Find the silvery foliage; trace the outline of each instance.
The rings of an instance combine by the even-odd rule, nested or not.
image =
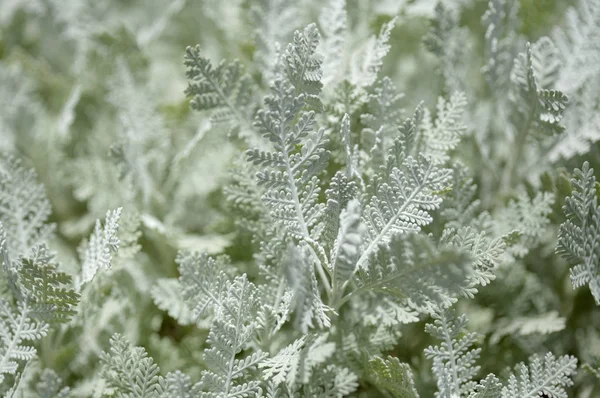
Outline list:
[[[507,398],[530,397],[540,396],[544,394],[554,397],[567,397],[566,388],[573,384],[571,378],[577,369],[577,358],[567,355],[557,358],[551,353],[547,353],[542,360],[535,354],[528,360],[529,364],[521,363],[516,366],[514,373],[510,373],[504,383],[493,374],[489,374],[486,378],[478,383],[473,380],[480,369],[476,364],[481,354],[481,348],[472,348],[478,338],[476,333],[466,331],[467,318],[463,315],[457,316],[453,310],[444,310],[433,315],[434,322],[426,325],[426,331],[440,341],[439,346],[430,346],[425,351],[426,356],[433,360],[433,372],[437,380],[439,390],[435,396],[448,398],[466,396],[470,398],[497,397]]]
[[[578,287],[588,284],[597,304],[600,304],[600,273],[598,268],[599,264],[600,242],[600,209],[597,199],[597,187],[593,169],[590,168],[588,162],[585,162],[581,169],[575,169],[571,183],[573,187],[572,195],[565,200],[564,211],[567,217],[567,221],[561,225],[559,232],[557,252],[565,257],[569,263],[573,265],[570,271],[571,280],[574,287]]]
[[[214,2],[158,1],[139,12],[106,0],[95,3],[57,2],[7,3],[0,25],[48,12],[64,46],[76,52],[72,58],[41,64],[14,52],[19,68],[6,67],[0,58],[0,85],[7,94],[1,111],[0,198],[0,393],[10,397],[40,396],[199,397],[341,397],[372,393],[391,397],[502,398],[546,396],[564,398],[572,390],[588,396],[575,376],[578,359],[549,352],[583,351],[574,337],[594,334],[584,327],[563,339],[581,320],[574,314],[585,293],[565,291],[561,277],[568,266],[573,287],[588,286],[596,304],[600,304],[600,212],[597,183],[588,161],[567,182],[561,161],[595,153],[592,144],[598,140],[600,92],[599,1],[582,0],[567,12],[566,25],[531,43],[523,39],[518,0],[490,0],[481,21],[485,37],[476,38],[461,17],[470,2],[351,2],[330,0],[318,7],[308,1],[266,0],[233,3],[229,9]],[[434,66],[440,91],[421,103],[398,90],[412,87],[383,62],[388,57],[410,73],[416,69],[395,48],[398,32],[423,14],[432,19],[422,44]],[[173,46],[170,19],[219,31],[216,41],[192,36],[204,43],[182,50],[190,112],[182,99],[167,104],[154,93],[165,67],[151,60]],[[203,158],[218,146],[230,155],[206,162],[220,170],[231,168],[230,179],[200,171]],[[53,86],[60,86],[59,105],[44,105]],[[516,357],[528,360],[501,372]],[[217,54],[240,58],[214,63]],[[209,181],[216,190],[207,194],[200,185]],[[472,327],[458,310],[474,314]],[[56,64],[70,72],[56,78]],[[563,203],[565,219],[555,210]],[[480,47],[484,58],[471,56]],[[378,12],[395,9],[382,19]]]

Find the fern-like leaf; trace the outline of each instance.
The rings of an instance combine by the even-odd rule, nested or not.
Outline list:
[[[451,191],[446,195],[440,209],[440,216],[446,221],[445,227],[449,229],[458,229],[470,225],[475,219],[481,204],[480,200],[476,198],[477,190],[477,185],[475,185],[473,179],[470,175],[468,168],[458,161],[452,166],[452,176]]]
[[[475,387],[473,392],[469,396],[469,398],[496,398],[501,397],[502,384],[498,378],[494,374],[490,374],[483,380],[478,383]]]
[[[347,396],[357,389],[357,376],[347,368],[329,364],[335,351],[335,344],[327,341],[329,334],[308,334],[298,339],[280,351],[277,355],[262,362],[260,367],[264,368],[263,375],[269,381],[272,386],[278,386],[281,390],[296,391],[303,391],[303,396],[328,397],[340,397]]]
[[[282,349],[273,357],[266,359],[258,366],[263,369],[263,375],[267,380],[271,380],[277,385],[285,383],[287,387],[292,389],[296,386],[310,382],[313,373],[318,366],[327,362],[335,352],[335,344],[327,341],[328,334],[308,334],[301,337]]]
[[[496,344],[505,336],[511,336],[518,335],[525,336],[535,334],[550,334],[565,329],[566,323],[566,319],[558,316],[557,311],[552,311],[547,313],[536,316],[532,316],[506,319],[500,319],[497,328],[491,336],[490,341],[491,344]]]
[[[211,347],[205,351],[204,356],[209,369],[203,372],[199,387],[203,392],[202,396],[229,397],[246,397],[260,393],[260,383],[256,380],[247,380],[247,374],[259,364],[264,359],[265,354],[258,350],[247,356],[239,359],[240,352],[246,349],[254,336],[256,326],[255,320],[259,302],[255,286],[247,280],[246,275],[242,275],[228,285],[226,295],[221,304],[220,316],[215,318],[207,340]]]
[[[539,244],[547,226],[551,221],[547,218],[552,211],[552,206],[554,203],[554,194],[547,192],[538,192],[536,196],[530,199],[526,194],[522,193],[516,199],[509,202],[508,206],[500,210],[496,216],[495,230],[496,236],[501,236],[506,238],[510,237],[514,238],[507,250],[507,252],[518,258],[524,257],[528,252]]]
[[[228,288],[229,278],[226,272],[228,264],[225,258],[214,259],[210,257],[205,253],[200,254],[195,252],[180,252],[176,260],[179,265],[180,276],[179,283],[182,289],[183,297],[191,307],[193,312],[193,316],[197,319],[210,311],[218,314],[226,297]]]
[[[285,81],[278,80],[272,88],[273,95],[265,99],[269,109],[258,111],[256,124],[265,137],[272,142],[275,152],[270,153],[251,150],[247,152],[248,159],[254,163],[269,167],[256,175],[259,183],[269,188],[263,197],[264,202],[271,210],[271,216],[283,225],[289,234],[299,239],[310,238],[310,228],[317,224],[322,215],[324,206],[317,202],[320,189],[317,176],[326,166],[328,153],[325,149],[328,140],[323,129],[311,133],[315,120],[314,112],[303,112],[294,124],[294,117],[304,105],[304,95],[295,96],[294,87]],[[304,144],[300,153],[295,147],[302,143]]]
[[[466,315],[457,316],[453,310],[449,309],[433,313],[434,323],[426,325],[425,331],[441,341],[440,345],[428,347],[425,351],[426,357],[433,360],[433,372],[437,379],[438,391],[435,397],[446,398],[460,397],[472,391],[475,385],[472,380],[480,368],[474,364],[479,357],[481,350],[471,348],[478,336],[474,333],[466,333],[465,327],[467,323]]]
[[[529,359],[529,366],[523,363],[516,366],[516,374],[511,374],[508,380],[508,384],[502,388],[501,398],[532,398],[545,395],[555,398],[567,398],[567,393],[565,389],[573,384],[571,377],[575,374],[577,366],[577,358],[567,355],[557,358],[551,353],[547,353],[542,360],[536,354]]]
[[[156,283],[151,292],[152,297],[156,306],[160,309],[166,312],[181,325],[189,325],[195,323],[195,318],[192,310],[183,296],[182,286],[179,280],[172,278],[160,278]]]
[[[536,68],[541,75],[548,67],[554,69],[555,65],[541,65],[540,56],[536,51],[536,58],[533,54],[533,50],[539,50],[542,46],[539,42],[533,45],[527,44],[526,52],[519,54],[515,61],[511,75],[512,88],[511,96],[514,106],[512,114],[512,122],[522,140],[526,139],[529,133],[537,134],[543,136],[553,136],[564,132],[564,127],[560,123],[569,98],[563,93],[557,90],[549,90],[542,88],[535,73]],[[550,39],[544,38],[545,43]],[[534,66],[534,58],[537,62]]]
[[[343,210],[340,216],[339,230],[331,256],[331,264],[333,272],[333,291],[336,292],[338,286],[342,286],[354,273],[356,264],[359,254],[359,249],[362,242],[362,236],[365,231],[365,227],[361,221],[361,213],[360,204],[357,200],[353,200],[348,203],[347,209]]]
[[[55,226],[46,222],[51,212],[50,203],[47,198],[43,185],[37,182],[37,176],[34,171],[25,167],[19,159],[9,155],[1,155],[0,160],[0,221],[3,225],[8,239],[8,255],[15,260],[20,255],[27,255],[34,246],[47,241],[52,237]]]
[[[501,238],[491,238],[484,232],[476,232],[472,227],[464,227],[457,231],[450,229],[444,231],[441,242],[449,244],[461,251],[464,251],[470,254],[473,260],[473,283],[485,286],[495,279],[494,271],[500,263],[503,255],[506,249],[505,241]]]
[[[214,123],[222,123],[226,125],[230,132],[239,132],[242,136],[249,137],[253,127],[251,121],[253,116],[252,91],[250,78],[244,73],[241,65],[238,61],[228,62],[223,60],[215,68],[208,58],[202,57],[200,46],[186,48],[184,63],[187,69],[186,75],[189,80],[189,84],[186,90],[186,95],[192,98],[191,106],[197,110],[207,110],[211,112],[211,116]]]
[[[450,170],[439,168],[423,157],[416,159],[408,156],[401,164],[400,168],[394,166],[389,176],[389,183],[382,183],[378,188],[375,196],[373,196],[363,212],[363,221],[367,228],[365,239],[366,246],[357,262],[357,266],[365,268],[371,255],[377,252],[379,245],[385,245],[397,234],[420,231],[421,227],[430,223],[432,219],[428,212],[440,207],[441,198],[434,193],[445,188],[450,179]]]
[[[197,395],[193,385],[189,376],[185,374],[180,371],[176,371],[170,373],[165,377],[167,385],[161,398],[192,398]]]
[[[293,31],[298,28],[299,19],[298,16],[299,11],[298,4],[292,0],[260,0],[251,4],[250,9],[255,28],[254,32],[256,47],[254,58],[265,80],[272,79],[276,71],[278,58],[281,54],[281,43],[285,43]]]
[[[358,52],[354,53],[352,57],[351,82],[358,87],[367,87],[374,84],[381,69],[383,64],[383,59],[387,54],[391,47],[389,43],[391,32],[394,27],[396,22],[396,18],[394,18],[383,25],[378,36],[371,36],[368,40]]]
[[[532,45],[532,66],[536,80],[540,89],[550,89],[556,85],[561,69],[562,64],[558,50],[553,41],[547,37],[542,37]]]
[[[21,294],[26,297],[30,307],[30,316],[48,323],[67,323],[77,312],[75,308],[79,301],[79,295],[71,288],[72,284],[71,276],[57,270],[54,257],[43,244],[33,249],[30,255],[21,259],[18,271]]]
[[[401,123],[401,117],[403,110],[400,104],[404,98],[404,94],[398,93],[394,84],[389,77],[383,77],[375,89],[374,93],[370,94],[368,103],[369,113],[361,115],[361,121],[367,128],[367,132],[374,136],[377,131],[383,128],[383,137],[389,137],[392,133],[396,133],[397,126]]]
[[[564,63],[557,86],[568,93],[573,93],[585,85],[589,80],[600,73],[600,48],[598,44],[598,37],[600,33],[600,3],[595,0],[580,0],[578,8],[570,8],[566,14],[566,25],[564,29],[558,28],[554,29],[552,36],[560,51]]]
[[[122,208],[118,208],[115,210],[107,212],[105,220],[104,227],[102,227],[100,220],[96,220],[95,227],[93,232],[88,241],[84,241],[78,249],[81,261],[81,275],[77,282],[77,286],[80,287],[84,284],[90,282],[94,277],[100,268],[110,269],[112,262],[112,254],[118,250],[120,243],[117,235]]]
[[[600,207],[597,200],[596,191],[596,182],[593,171],[589,166],[589,162],[585,162],[581,169],[575,169],[571,184],[573,188],[572,196],[566,198],[563,209],[567,219],[560,227],[558,240],[557,253],[563,256],[572,265],[571,272],[571,281],[575,288],[588,284],[597,305],[600,305],[600,270],[599,266],[600,256]]]
[[[459,27],[459,11],[456,7],[446,6],[444,2],[439,1],[436,5],[435,10],[435,14],[430,31],[425,37],[423,41],[425,47],[439,58],[441,64],[439,68],[445,82],[447,91],[452,92],[463,89],[465,69],[463,60],[466,56],[466,50],[469,45],[469,38],[466,29]]]
[[[48,334],[48,324],[30,319],[32,309],[27,302],[20,302],[15,313],[8,302],[0,298],[0,382],[4,379],[6,374],[15,375],[21,361],[28,361],[35,357],[37,351],[32,344]]]
[[[346,39],[348,19],[345,0],[329,0],[328,5],[324,8],[319,17],[319,24],[323,39],[319,47],[319,51],[323,58],[323,77],[322,79],[323,85],[334,84],[343,76],[343,67],[342,62],[344,54],[343,52]]]
[[[401,362],[398,358],[389,356],[385,359],[380,357],[375,357],[369,361],[368,368],[369,377],[377,388],[388,396],[398,398],[418,398],[419,396],[414,384],[412,372],[409,365]]]
[[[322,87],[321,79],[322,79],[321,59],[317,54],[317,49],[320,39],[320,35],[317,27],[314,23],[307,26],[302,32],[298,31],[294,33],[294,42],[289,44],[283,56],[283,60],[284,70],[288,81],[294,86],[296,95],[304,94],[306,102],[318,108],[322,107],[319,97]]]
[[[119,139],[110,146],[110,156],[117,166],[119,179],[126,182],[126,186],[141,199],[144,206],[148,206],[153,198],[164,200],[159,190],[159,185],[162,181],[167,164],[167,155],[169,151],[169,144],[167,132],[164,121],[157,110],[157,105],[151,101],[152,96],[136,83],[133,75],[123,58],[119,57],[116,63],[116,70],[115,75],[110,83],[109,101],[113,104],[117,112],[119,123]]]
[[[101,373],[109,388],[113,390],[117,395],[122,397],[149,398],[159,398],[163,392],[165,387],[165,381],[163,377],[159,375],[159,368],[147,354],[145,350],[141,347],[132,347],[130,343],[124,337],[119,334],[114,334],[110,340],[111,347],[109,352],[103,352],[100,358],[102,368]]]
[[[424,146],[422,150],[435,164],[443,164],[449,159],[448,152],[456,148],[460,141],[460,139],[466,130],[466,126],[462,122],[463,116],[467,103],[465,94],[461,92],[455,92],[448,101],[442,98],[438,98],[437,111],[437,117],[433,126],[429,122],[429,112],[425,113],[424,131],[422,132]]]
[[[284,267],[285,276],[294,295],[293,300],[293,309],[296,315],[295,326],[304,333],[307,333],[309,328],[316,326],[322,328],[331,326],[330,318],[327,314],[331,309],[322,302],[319,291],[313,264],[314,258],[306,245],[299,247],[289,245],[287,252]]]
[[[486,63],[482,69],[484,75],[488,84],[497,91],[506,89],[509,82],[510,72],[512,65],[514,45],[516,41],[516,34],[519,23],[517,15],[520,7],[520,2],[513,0],[490,0],[486,11],[482,18],[483,25],[486,30],[485,37],[485,49]]]
[[[448,247],[437,248],[429,238],[414,234],[396,235],[388,245],[372,258],[372,263],[367,270],[358,269],[356,277],[357,289],[346,295],[345,300],[359,292],[370,292],[373,297],[374,312],[365,318],[375,318],[382,322],[388,307],[393,308],[395,315],[389,320],[388,324],[413,322],[417,320],[416,315],[420,313],[430,313],[439,307],[446,307],[455,302],[457,297],[468,294],[467,287],[472,274],[471,261],[467,254]]]

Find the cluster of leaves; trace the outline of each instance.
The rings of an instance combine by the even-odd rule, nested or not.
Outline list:
[[[592,169],[600,167],[600,1],[536,2],[526,0],[394,1],[185,0],[19,1],[0,2],[0,227],[0,395],[11,397],[332,397],[357,396],[473,398],[590,397],[600,394],[600,312],[600,189]],[[577,371],[582,362],[590,375]]]

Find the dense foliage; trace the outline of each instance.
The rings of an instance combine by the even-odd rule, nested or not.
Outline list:
[[[0,395],[8,397],[344,397],[594,397],[600,395],[600,189],[594,174],[600,165],[600,1],[464,0],[450,2],[425,0],[151,0],[1,0],[0,9]]]

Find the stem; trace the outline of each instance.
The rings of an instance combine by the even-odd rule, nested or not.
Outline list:
[[[505,168],[504,173],[502,179],[502,192],[505,193],[509,190],[517,176],[517,166],[520,162],[523,155],[524,148],[526,143],[526,139],[532,124],[533,118],[532,111],[530,115],[526,124],[526,128],[518,133],[517,137],[515,141],[514,156],[510,160],[508,167]]]
[[[413,191],[392,218],[387,222],[385,226],[381,231],[370,243],[356,263],[355,269],[361,267],[371,253],[377,246],[382,239],[386,236],[400,215],[404,212],[407,207],[422,190],[425,184],[423,184]],[[383,284],[400,276],[395,274],[390,277],[381,280],[371,285],[366,285],[356,289],[340,299],[336,297],[334,298],[333,307],[336,311],[342,306],[355,294],[359,292],[378,285]],[[341,296],[351,280],[351,278],[344,283],[336,294],[337,295]],[[431,165],[427,170],[424,176],[423,181],[427,179],[431,170]]]
[[[16,329],[13,330],[13,336],[0,362],[0,369],[5,369],[8,362],[11,358],[11,355],[17,346],[22,337],[21,336],[22,330],[24,326],[28,313],[27,303],[24,303],[23,310],[20,316],[19,323]],[[11,316],[12,319],[12,313]]]
[[[231,385],[233,369],[235,362],[235,358],[237,353],[238,345],[238,339],[239,335],[238,333],[241,329],[241,321],[242,317],[241,315],[242,307],[244,303],[243,296],[239,299],[239,305],[237,313],[236,320],[235,330],[236,332],[234,340],[231,343],[231,354],[228,363],[227,377],[225,383],[224,387],[224,391],[225,396],[228,396]],[[242,289],[246,289],[248,286],[242,286]]]
[[[321,262],[319,260],[316,264],[317,270],[318,273],[325,286],[326,292],[329,298],[331,299],[332,292],[332,288],[330,284]],[[318,258],[316,252],[311,247],[311,251],[318,260]]]
[[[288,184],[294,205],[297,220],[298,220],[304,239],[307,243],[312,255],[316,260],[315,264],[319,275],[322,281],[325,286],[328,297],[331,297],[331,287],[323,267],[321,260],[310,243],[313,242],[304,218],[294,176],[288,152],[285,145],[285,124],[280,122],[278,135],[281,142],[281,148],[283,149],[286,174],[288,178]],[[285,119],[285,115],[280,115],[281,119]]]
[[[527,139],[534,121],[538,106],[537,103],[531,108],[527,118],[527,120],[522,129],[519,129],[515,142],[515,156],[511,158],[508,166],[504,171],[502,182],[502,193],[505,193],[509,190],[517,176],[517,167],[520,162],[523,155]]]
[[[281,278],[278,287],[275,299],[273,305],[273,311],[272,311],[275,316],[278,312],[281,300],[285,291],[285,287],[286,283],[285,278]],[[276,323],[274,328],[270,328],[270,330],[265,330],[264,337],[260,340],[260,345],[263,351],[267,352],[271,352],[270,347],[271,343],[271,339],[274,335],[277,327]]]
[[[451,366],[452,372],[453,388],[454,392],[454,396],[460,397],[460,385],[458,375],[456,360],[454,350],[450,336],[446,332],[445,337],[445,341],[447,345],[449,354],[449,361]],[[447,326],[445,325],[444,326],[445,330],[448,330]],[[444,325],[446,320],[444,319]]]

